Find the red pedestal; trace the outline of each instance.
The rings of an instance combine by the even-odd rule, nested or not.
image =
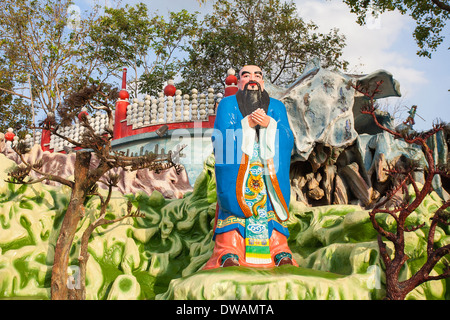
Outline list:
[[[127,123],[121,121],[126,119],[127,105],[128,107],[129,103],[127,100],[118,100],[116,104],[115,115],[114,129],[113,136],[113,140],[122,138],[122,137],[126,136],[126,129]]]
[[[41,149],[44,151],[50,151],[50,145],[49,147],[50,142],[51,132],[48,130],[44,129],[42,130],[41,141]]]
[[[238,87],[236,86],[227,86],[226,88],[225,86],[225,90],[224,95],[225,97],[230,96],[236,94],[237,90],[238,92]]]

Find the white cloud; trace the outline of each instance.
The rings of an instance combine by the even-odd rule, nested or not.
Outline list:
[[[404,16],[397,12],[387,12],[376,17],[372,17],[367,20],[368,24],[361,26],[356,23],[356,15],[351,13],[349,7],[341,1],[310,0],[306,1],[296,0],[299,15],[306,20],[315,22],[319,27],[319,32],[327,32],[334,28],[338,28],[341,34],[346,36],[346,46],[343,52],[343,58],[350,63],[349,72],[356,73],[370,73],[382,68],[393,74],[394,78],[400,82],[403,96],[409,92],[413,92],[421,85],[428,83],[425,72],[415,65],[416,60],[415,51],[406,51],[399,43],[408,42],[414,45],[411,33],[412,28],[410,17]]]
[[[356,23],[356,15],[351,13],[347,5],[340,1],[303,1],[297,0],[297,6],[300,16],[307,20],[311,20],[318,24],[320,32],[327,32],[334,28],[338,28],[342,34],[346,35],[346,47],[344,50],[344,58],[353,66],[364,64],[362,72],[370,72],[376,69],[383,68],[395,65],[398,66],[408,65],[408,60],[401,55],[391,52],[390,49],[407,25],[409,20],[405,17],[395,12],[389,12],[381,15],[377,18],[369,19],[369,24],[361,26]]]
[[[449,122],[450,110],[448,102],[448,51],[445,45],[436,52],[431,60],[416,56],[417,46],[412,35],[416,23],[407,15],[402,15],[396,11],[383,13],[376,19],[372,19],[369,25],[359,26],[356,22],[356,15],[351,13],[349,7],[340,0],[295,0],[299,14],[305,21],[314,21],[319,27],[320,32],[327,32],[334,28],[339,28],[341,34],[346,35],[346,46],[342,57],[350,63],[349,72],[356,73],[369,73],[379,69],[388,70],[400,84],[402,98],[390,98],[392,104],[401,103],[409,107],[414,104],[419,105],[419,112],[426,120],[418,120],[415,125],[419,131],[430,127],[433,119],[438,116]]]

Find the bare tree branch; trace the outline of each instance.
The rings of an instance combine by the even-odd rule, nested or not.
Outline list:
[[[405,252],[405,232],[412,232],[427,226],[425,222],[415,226],[406,226],[406,220],[418,207],[433,189],[432,182],[435,175],[445,174],[449,171],[445,168],[437,168],[433,156],[433,152],[427,144],[426,140],[445,128],[442,123],[434,124],[432,129],[424,133],[417,133],[410,130],[399,131],[388,128],[378,122],[376,115],[376,109],[374,105],[375,95],[380,92],[382,82],[378,81],[371,88],[368,83],[366,87],[350,84],[355,90],[369,99],[369,104],[360,112],[370,115],[377,126],[384,131],[409,144],[416,144],[421,147],[427,164],[427,169],[423,171],[425,175],[425,182],[420,190],[413,176],[413,172],[418,170],[417,164],[413,162],[405,164],[405,169],[402,164],[398,167],[385,170],[397,185],[387,194],[385,199],[376,204],[369,214],[373,227],[378,233],[378,242],[381,256],[385,265],[386,273],[386,294],[388,299],[404,299],[409,292],[419,285],[427,281],[443,279],[450,276],[450,268],[447,266],[443,273],[437,276],[430,275],[436,265],[445,255],[450,253],[450,245],[446,245],[439,248],[435,248],[435,231],[439,223],[450,225],[449,219],[450,215],[445,211],[450,205],[450,201],[445,202],[432,216],[427,239],[427,259],[421,268],[407,280],[401,282],[398,277],[401,269],[409,258]],[[377,213],[387,213],[395,219],[397,226],[396,234],[384,230],[375,218]],[[382,209],[392,197],[401,191],[403,199],[402,203],[393,209],[389,208]],[[382,241],[382,235],[394,244],[394,259],[390,258],[386,248],[386,244]],[[415,199],[411,201],[407,185],[412,185],[415,195]]]
[[[450,12],[450,5],[447,4],[439,0],[431,0],[435,5],[439,7],[439,8],[448,12]]]

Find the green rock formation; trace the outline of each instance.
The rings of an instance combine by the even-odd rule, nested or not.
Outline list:
[[[212,300],[216,299],[225,300],[355,300],[364,300],[381,298],[374,289],[374,280],[372,274],[343,276],[338,274],[300,267],[288,266],[283,266],[278,268],[264,269],[258,269],[239,267],[233,267],[200,271],[190,276],[173,280],[170,284],[169,289],[166,293],[157,296],[157,299],[196,300]]]
[[[310,208],[297,203],[291,203],[290,234],[289,244],[300,267],[285,266],[272,269],[252,269],[237,267],[204,271],[200,270],[209,258],[213,250],[212,233],[216,204],[213,165],[213,159],[208,159],[203,172],[196,180],[194,191],[185,195],[183,199],[167,200],[160,193],[124,195],[114,192],[108,211],[109,218],[125,215],[128,199],[146,215],[142,218],[128,218],[116,224],[96,228],[89,244],[90,257],[87,266],[87,299],[381,299],[384,295],[384,270],[379,258],[376,234],[369,221],[368,212],[357,206],[330,206]],[[70,195],[70,189],[39,184],[23,186],[6,183],[7,171],[14,163],[0,154],[0,299],[49,299],[51,271],[55,244]],[[69,286],[77,286],[77,260],[81,235],[99,211],[99,199],[93,198],[85,204],[86,214],[76,234],[68,272],[72,275]],[[408,233],[407,251],[410,258],[401,276],[406,277],[419,268],[425,257],[426,240],[422,230]],[[448,299],[448,279],[426,283],[409,294],[407,299]],[[442,201],[435,193],[424,201],[418,212],[410,217],[411,223],[428,221],[430,212]],[[437,228],[436,241],[441,245],[450,241],[450,230]],[[379,217],[386,226],[393,226],[388,217]],[[438,265],[435,269],[442,269],[444,265]]]

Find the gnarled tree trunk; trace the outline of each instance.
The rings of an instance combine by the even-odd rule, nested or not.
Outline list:
[[[54,261],[52,269],[51,288],[51,296],[52,300],[64,300],[68,299],[68,288],[67,283],[68,275],[67,271],[70,251],[77,228],[82,215],[82,208],[86,198],[88,175],[91,156],[91,152],[77,152],[74,171],[75,177],[75,182],[68,207],[64,217],[55,249]]]

